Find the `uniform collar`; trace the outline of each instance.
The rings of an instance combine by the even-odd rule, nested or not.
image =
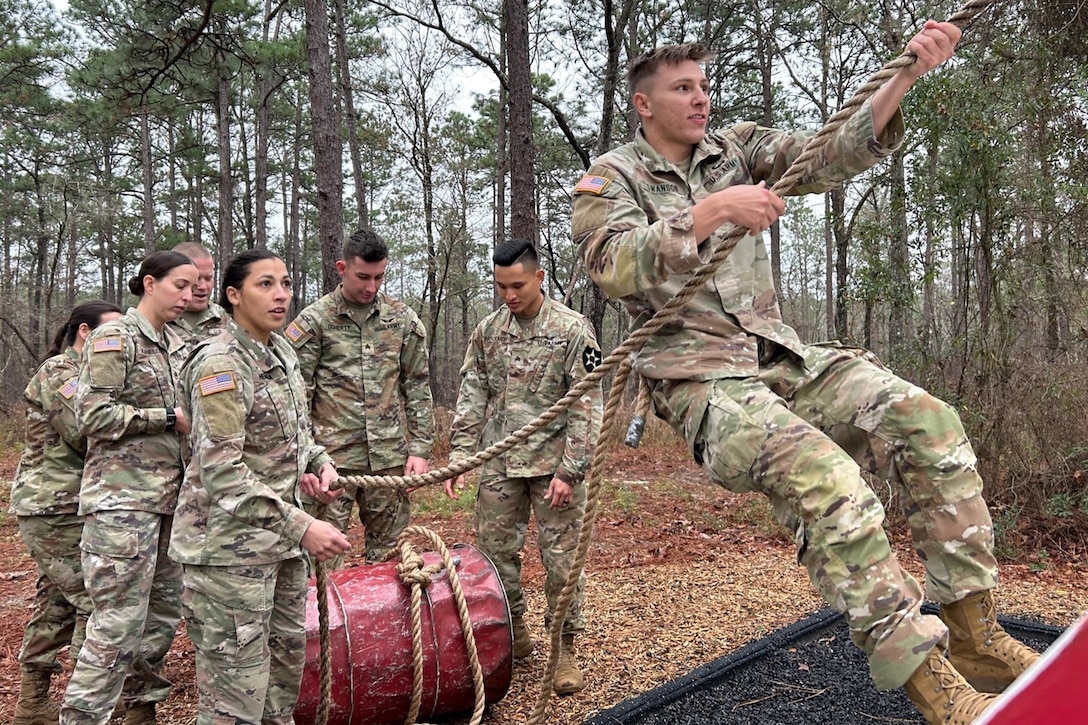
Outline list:
[[[516,337],[520,337],[523,329],[515,314],[509,308],[504,305],[502,309],[504,316],[502,324],[502,330],[507,333]],[[544,293],[543,302],[540,309],[537,314],[532,323],[532,327],[538,330],[544,329],[555,303],[546,293]]]
[[[376,295],[372,303],[368,305],[356,305],[349,303],[343,293],[343,288],[342,283],[335,289],[336,311],[338,315],[346,316],[355,319],[355,312],[365,312],[364,320],[381,313],[384,300],[384,294],[380,292]]]
[[[146,338],[165,348],[168,352],[172,353],[183,348],[185,344],[179,335],[173,330],[169,324],[164,324],[161,332],[156,330],[147,318],[135,307],[130,307],[125,316],[136,322],[137,327]]]
[[[681,173],[677,166],[660,154],[646,139],[642,128],[640,126],[636,131],[634,142],[639,155],[649,171],[656,173],[668,172]],[[724,150],[720,145],[712,141],[706,134],[695,147],[689,172],[708,158],[720,156]]]
[[[262,371],[266,372],[278,366],[283,367],[282,362],[274,349],[277,337],[274,333],[270,335],[269,344],[265,345],[258,341],[244,328],[236,323],[232,318],[228,318],[227,327],[245,351],[255,360]]]

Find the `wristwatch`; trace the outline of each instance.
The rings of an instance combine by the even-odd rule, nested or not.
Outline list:
[[[174,430],[176,425],[177,420],[177,416],[175,410],[168,408],[166,411],[166,417],[165,430]]]

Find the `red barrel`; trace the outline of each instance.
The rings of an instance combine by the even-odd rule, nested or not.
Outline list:
[[[394,725],[405,721],[409,710],[414,674],[411,629],[411,589],[399,577],[395,561],[328,573],[329,637],[332,675],[328,725]],[[471,711],[475,702],[472,675],[457,608],[445,570],[432,575],[430,585],[423,589],[421,608],[423,664],[423,695],[419,720]],[[508,691],[512,676],[512,634],[508,602],[497,573],[489,559],[472,546],[458,544],[450,549],[466,600],[485,683],[486,702],[498,702]],[[307,659],[294,720],[301,725],[315,721],[320,695],[320,637],[315,585],[311,579],[306,610]],[[441,557],[434,552],[423,555],[426,565],[441,563]]]

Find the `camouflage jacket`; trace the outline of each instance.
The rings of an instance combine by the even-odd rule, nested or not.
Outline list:
[[[587,318],[546,296],[536,319],[524,325],[504,306],[484,318],[473,331],[461,371],[462,378],[450,435],[450,462],[461,460],[521,429],[558,400],[601,361],[600,349]],[[597,384],[547,426],[530,436],[527,441],[484,465],[483,473],[513,477],[556,475],[573,483],[584,479],[602,416],[602,392]]]
[[[80,493],[80,513],[86,515],[99,510],[138,510],[166,515],[173,512],[182,475],[181,436],[173,430],[166,430],[167,412],[179,405],[175,383],[184,348],[182,340],[166,325],[160,334],[138,310],[132,308],[121,318],[96,328],[85,343],[75,406],[79,430],[87,439],[87,452]]]
[[[85,443],[76,426],[74,399],[78,382],[80,357],[73,347],[69,347],[63,352],[47,359],[39,367],[25,388],[26,422],[25,447],[11,488],[10,512],[18,516],[46,516],[76,513],[84,461]]]
[[[573,202],[572,235],[593,280],[612,298],[622,300],[638,327],[670,300],[734,227],[725,223],[701,244],[695,239],[691,206],[714,192],[733,185],[766,182],[769,188],[787,170],[811,134],[785,132],[745,123],[706,136],[696,148],[686,175],[652,148],[639,129],[636,139],[598,158],[576,187]],[[774,288],[770,260],[761,236],[746,235],[672,322],[647,343],[637,357],[635,369],[647,378],[704,380],[755,375],[758,369],[758,338],[768,339],[796,353],[808,366],[824,364],[826,352],[803,345],[794,330],[783,322]],[[867,102],[830,140],[814,169],[801,178],[793,194],[824,192],[889,155],[903,142],[903,121],[898,110],[879,140],[873,136],[871,105]]]
[[[430,458],[433,442],[433,406],[429,383],[428,356],[425,328],[415,312],[402,302],[380,293],[371,305],[361,306],[348,304],[339,287],[304,309],[284,332],[295,348],[308,392],[315,437],[343,470],[376,471],[405,465],[408,455]]]
[[[304,472],[316,472],[331,459],[314,443],[310,429],[304,387],[294,351],[285,339],[274,333],[267,348],[231,320],[224,332],[197,345],[182,371],[182,397],[192,419],[191,454],[173,523],[170,556],[180,563],[208,565],[266,564],[302,555],[300,541],[314,519],[300,508],[299,482]]]
[[[227,326],[228,314],[221,306],[210,301],[204,311],[197,313],[186,312],[168,324],[186,344],[189,351],[201,340],[216,336]]]

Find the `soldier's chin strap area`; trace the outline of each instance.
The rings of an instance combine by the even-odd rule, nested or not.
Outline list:
[[[724,237],[708,261],[693,274],[675,296],[659,309],[649,321],[634,332],[559,400],[534,420],[506,438],[462,461],[415,476],[344,476],[344,482],[358,486],[405,489],[437,484],[475,469],[527,440],[532,434],[548,425],[609,373],[614,374],[591,464],[586,477],[586,503],[575,560],[556,606],[549,630],[550,650],[537,701],[526,723],[536,725],[542,722],[551,694],[560,648],[562,625],[576,590],[577,583],[583,571],[597,510],[599,492],[609,439],[613,436],[624,391],[631,372],[634,357],[651,337],[672,321],[708,279],[714,275],[747,231],[736,226]],[[835,133],[892,77],[917,59],[913,52],[905,51],[871,76],[807,143],[798,157],[770,190],[784,197],[794,189]],[[963,28],[992,4],[994,0],[969,0],[947,21]],[[641,381],[637,413],[644,422],[649,410],[649,386]],[[324,596],[324,589],[319,587],[319,599]],[[637,436],[630,438],[637,445]]]

